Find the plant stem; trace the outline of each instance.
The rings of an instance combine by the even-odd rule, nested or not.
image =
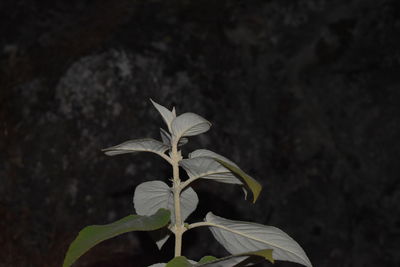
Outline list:
[[[175,257],[180,256],[182,247],[182,235],[185,230],[182,220],[181,216],[180,199],[181,188],[180,184],[179,169],[179,162],[182,158],[180,153],[178,153],[177,146],[178,140],[174,140],[172,143],[172,147],[171,158],[173,170],[173,189],[174,201],[175,221],[175,225],[173,226],[175,237]]]
[[[197,227],[208,226],[212,226],[219,227],[219,225],[213,223],[207,222],[196,222],[198,223],[193,223],[188,225],[187,228],[188,229],[192,229]]]
[[[190,178],[186,180],[181,183],[181,190],[185,189],[189,184],[196,180],[200,178],[201,177],[194,177]]]

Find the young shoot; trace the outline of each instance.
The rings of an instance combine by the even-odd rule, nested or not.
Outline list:
[[[175,108],[169,109],[151,100],[166,125],[166,129],[160,128],[161,141],[149,138],[130,140],[103,150],[106,155],[111,156],[129,153],[144,152],[151,152],[163,158],[172,166],[172,177],[166,177],[162,180],[147,181],[137,186],[134,193],[134,207],[137,214],[128,216],[109,224],[88,226],[81,230],[75,240],[71,243],[64,260],[63,267],[69,267],[81,256],[96,244],[121,234],[133,231],[152,231],[157,234],[156,243],[160,250],[169,237],[173,236],[175,244],[175,257],[167,263],[154,263],[152,267],[204,266],[213,267],[250,266],[263,261],[268,261],[272,263],[276,260],[293,262],[309,267],[313,266],[301,246],[284,232],[276,227],[263,225],[255,223],[227,219],[208,212],[202,222],[187,223],[186,220],[191,213],[195,211],[199,201],[198,196],[190,184],[199,179],[216,181],[221,183],[238,185],[243,188],[245,196],[251,194],[253,204],[257,199],[261,190],[261,185],[233,162],[225,157],[206,149],[199,149],[190,153],[187,158],[183,158],[180,148],[188,142],[188,137],[198,135],[206,132],[211,128],[211,123],[199,115],[192,113],[184,113],[177,116]],[[181,255],[182,249],[182,237],[184,233],[198,227],[208,227],[214,237],[231,255],[219,259],[213,256],[205,256],[196,261],[188,259]],[[183,169],[187,173],[188,179],[182,181],[180,173]]]

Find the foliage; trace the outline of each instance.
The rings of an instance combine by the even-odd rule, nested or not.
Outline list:
[[[188,142],[187,137],[202,134],[210,129],[211,123],[195,113],[185,113],[177,116],[174,107],[171,111],[151,100],[154,106],[162,116],[168,130],[161,129],[161,141],[148,138],[127,141],[118,145],[103,150],[105,154],[111,156],[128,153],[145,152],[151,152],[160,156],[171,164],[173,172],[172,183],[171,187],[162,181],[148,181],[137,186],[134,195],[134,204],[137,215],[130,215],[111,224],[90,226],[84,228],[70,246],[65,257],[63,267],[70,267],[81,255],[100,242],[126,232],[135,231],[157,231],[159,238],[155,241],[160,249],[171,234],[175,236],[175,256],[169,263],[155,263],[151,267],[180,267],[203,266],[215,267],[220,266],[250,266],[261,261],[267,260],[273,263],[276,260],[289,261],[312,267],[311,263],[300,245],[280,229],[255,223],[231,220],[220,217],[209,212],[203,221],[189,224],[184,221],[196,208],[199,200],[196,193],[189,185],[197,179],[207,179],[223,183],[240,185],[243,189],[246,197],[248,193],[252,194],[253,204],[257,199],[261,190],[261,185],[253,178],[247,174],[232,161],[214,152],[204,149],[196,150],[189,154],[187,158],[183,158],[180,147]],[[200,226],[208,227],[215,238],[231,255],[220,259],[210,256],[205,256],[198,262],[188,259],[181,255],[182,245],[182,235],[187,231]],[[179,176],[180,167],[185,170],[189,178],[183,181]]]

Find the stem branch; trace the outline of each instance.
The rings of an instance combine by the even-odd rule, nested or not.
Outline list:
[[[185,188],[191,183],[196,180],[200,178],[201,177],[194,177],[190,178],[181,183],[181,190],[183,190]]]
[[[187,228],[188,230],[191,229],[198,227],[207,226],[212,226],[219,227],[219,225],[213,223],[207,222],[196,222],[198,223],[193,223],[188,225]]]
[[[172,165],[173,164],[171,158],[166,155],[161,153],[156,153],[159,155],[169,163]]]

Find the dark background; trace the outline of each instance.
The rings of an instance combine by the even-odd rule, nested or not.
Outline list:
[[[253,221],[281,228],[301,244],[315,267],[358,266],[400,266],[399,118],[400,82],[400,1],[394,0],[305,0],[235,1],[231,0],[107,1],[103,0],[55,1],[1,0],[0,9],[0,266],[60,266],[67,248],[80,229],[87,225],[108,223],[134,212],[132,198],[135,186],[144,181],[169,178],[171,174],[167,163],[152,154],[128,155],[107,158],[100,149],[134,138],[158,137],[158,127],[162,125],[162,120],[149,101],[149,97],[170,108],[175,105],[179,113],[190,111],[202,115],[214,124],[207,134],[192,138],[184,149],[185,153],[200,147],[208,148],[228,157],[263,184],[264,188],[259,201],[254,205],[243,200],[242,190],[234,186],[200,182],[193,185],[200,198],[199,208],[188,221],[201,220],[208,210],[227,218]],[[131,233],[102,243],[80,259],[76,266],[145,266],[172,258],[173,242],[169,242],[160,254],[146,233]],[[213,239],[206,228],[184,234],[184,255],[195,260],[206,254],[222,256],[227,254]],[[277,262],[274,266],[297,266]]]

